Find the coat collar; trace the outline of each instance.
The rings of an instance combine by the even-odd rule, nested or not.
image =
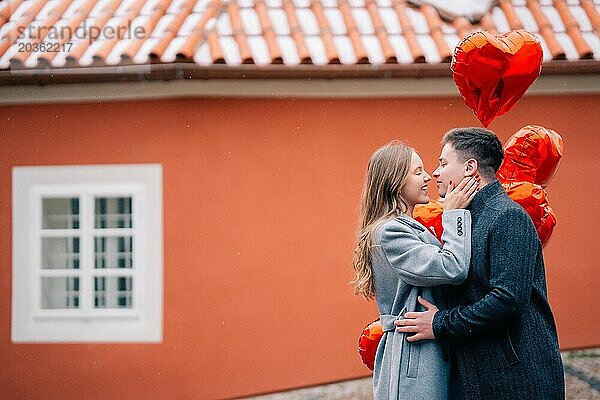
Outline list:
[[[439,239],[428,229],[421,223],[410,216],[406,214],[401,214],[395,219],[400,222],[405,224],[413,228],[422,241],[429,244],[435,245],[439,247],[441,246]]]
[[[421,231],[426,231],[427,229],[423,225],[413,218],[407,214],[401,213],[400,215],[395,218],[405,223],[412,227]]]
[[[477,213],[482,210],[486,203],[491,199],[495,197],[500,194],[505,193],[503,188],[501,184],[498,179],[496,179],[489,183],[479,190],[467,208],[471,213]]]

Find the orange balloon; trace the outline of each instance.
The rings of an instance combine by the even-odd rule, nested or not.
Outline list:
[[[563,139],[556,131],[536,125],[529,125],[522,128],[507,141],[504,147],[505,156],[497,175],[501,182],[523,181],[537,184],[546,187],[557,171],[563,154]]]
[[[369,369],[374,370],[374,360],[378,345],[383,333],[381,322],[379,318],[366,326],[363,330],[359,338],[359,353],[363,362]]]
[[[415,206],[413,214],[414,219],[421,223],[426,227],[441,241],[441,237],[443,229],[442,224],[443,203],[439,200],[431,200],[427,205],[420,204]]]

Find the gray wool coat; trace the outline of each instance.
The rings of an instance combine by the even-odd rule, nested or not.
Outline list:
[[[444,229],[442,237],[443,245],[422,224],[404,214],[383,224],[375,230],[373,239],[372,262],[376,300],[384,332],[377,349],[374,366],[373,389],[375,400],[396,400],[400,399],[439,400],[448,399],[450,363],[442,342],[429,340],[411,343],[406,340],[406,334],[395,331],[394,321],[402,317],[405,312],[419,311],[423,310],[416,298],[420,296],[442,308],[444,303],[443,294],[439,285],[458,285],[466,279],[470,260],[471,220],[469,210],[451,210],[443,213],[442,224]]]
[[[499,182],[495,180],[482,188],[476,195],[469,206],[472,219],[472,245],[471,264],[468,276],[462,285],[447,287],[448,309],[437,312],[432,323],[435,337],[448,343],[462,379],[450,381],[452,388],[462,388],[466,400],[527,400],[531,399],[562,400],[565,396],[564,375],[554,319],[548,301],[542,247],[533,223],[524,209],[508,197]]]

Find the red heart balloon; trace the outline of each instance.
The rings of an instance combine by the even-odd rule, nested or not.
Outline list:
[[[494,118],[507,112],[513,107],[539,75],[542,67],[543,51],[540,41],[532,34],[524,30],[515,30],[500,36],[496,36],[488,32],[478,31],[464,38],[455,49],[451,66],[453,78],[467,106],[471,108],[484,127],[488,126]]]
[[[563,152],[563,141],[561,136],[555,131],[536,125],[529,125],[522,128],[510,138],[504,146],[504,160],[497,174],[499,180],[504,183],[513,182],[530,182],[539,185],[543,188],[547,186],[558,169]]]
[[[556,216],[553,210],[548,203],[546,190],[539,185],[529,182],[516,182],[502,182],[503,188],[512,199],[523,207],[530,216],[533,222],[541,242],[544,246],[548,241],[556,224]]]

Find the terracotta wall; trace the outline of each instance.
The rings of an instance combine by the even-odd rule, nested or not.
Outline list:
[[[354,296],[348,282],[352,279],[351,260],[359,198],[366,163],[373,149],[394,138],[403,138],[418,149],[430,171],[435,168],[441,134],[450,127],[478,124],[459,98],[436,99],[320,100],[268,100],[196,99],[85,104],[0,107],[0,220],[5,221],[0,237],[0,396],[4,399],[72,399],[173,398],[218,399],[286,389],[370,375],[357,356],[357,338],[363,326],[377,316],[376,306]],[[11,166],[102,163],[162,163],[164,170],[164,342],[160,344],[12,344],[10,340],[11,292]],[[596,112],[600,96],[525,98],[508,116],[500,117],[491,127],[505,140],[524,124],[537,123],[559,131],[565,139],[566,153],[560,170],[548,191],[559,222],[553,238],[545,250],[549,296],[556,317],[562,349],[600,345],[600,323],[597,261],[600,211],[597,198],[600,113]]]

